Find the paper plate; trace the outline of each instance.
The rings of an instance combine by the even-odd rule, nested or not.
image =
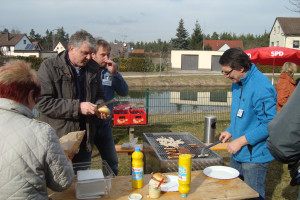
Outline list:
[[[239,176],[239,174],[238,170],[235,169],[230,167],[222,166],[210,166],[212,167],[208,167],[203,170],[203,173],[208,176],[213,178],[220,179],[231,179],[235,178]]]
[[[166,192],[173,192],[178,191],[179,184],[178,181],[178,176],[170,175],[166,175],[167,179],[168,177],[168,182],[160,186],[161,187],[161,191]],[[152,178],[149,183],[151,185],[158,185],[156,184],[152,181]]]

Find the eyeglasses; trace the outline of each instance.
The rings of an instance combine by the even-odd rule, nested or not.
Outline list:
[[[229,76],[234,69],[230,70],[232,71],[227,72],[221,71],[222,74],[226,76]]]

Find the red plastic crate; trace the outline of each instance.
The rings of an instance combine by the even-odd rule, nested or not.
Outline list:
[[[147,123],[146,114],[144,109],[131,109],[129,110],[130,114],[130,124],[132,125],[145,124]]]
[[[120,105],[114,106],[114,110],[126,110],[131,109],[131,105],[129,104],[122,104]]]
[[[130,114],[128,110],[113,110],[114,124],[115,125],[129,125],[130,123]]]

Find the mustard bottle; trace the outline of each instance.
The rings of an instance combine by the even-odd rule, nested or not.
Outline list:
[[[133,153],[132,156],[132,188],[142,188],[143,186],[143,178],[144,168],[143,157],[143,153],[139,150],[141,149],[137,147]]]
[[[179,154],[179,158],[178,177],[179,187],[178,189],[181,194],[182,197],[186,197],[190,190],[191,174],[191,162],[192,158],[190,154],[181,154],[180,156]]]

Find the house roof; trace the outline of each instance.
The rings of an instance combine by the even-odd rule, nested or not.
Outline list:
[[[127,43],[125,47],[124,44],[125,43],[110,43],[111,49],[110,56],[111,58],[120,57],[120,53],[121,55],[123,51],[124,53],[124,48],[128,49],[127,48]]]
[[[42,50],[43,52],[44,49],[41,44],[37,41],[31,43],[34,44],[35,44],[35,49],[39,47],[41,51]]]
[[[204,46],[211,46],[213,51],[217,51],[218,50],[226,44],[231,48],[239,47],[243,49],[243,41],[239,40],[205,40],[204,42]]]
[[[132,53],[145,53],[144,50],[145,49],[134,49],[133,48]]]
[[[14,34],[6,33],[4,34],[0,34],[0,46],[14,46],[26,35],[24,34]]]
[[[286,35],[299,35],[300,33],[300,18],[284,17],[279,17],[275,18],[277,19],[280,25],[282,30],[285,34]],[[274,25],[276,21],[277,20],[275,20]],[[274,26],[273,24],[272,29]]]
[[[60,42],[64,48],[67,49],[68,49],[68,41],[60,41],[54,46],[56,47]]]

